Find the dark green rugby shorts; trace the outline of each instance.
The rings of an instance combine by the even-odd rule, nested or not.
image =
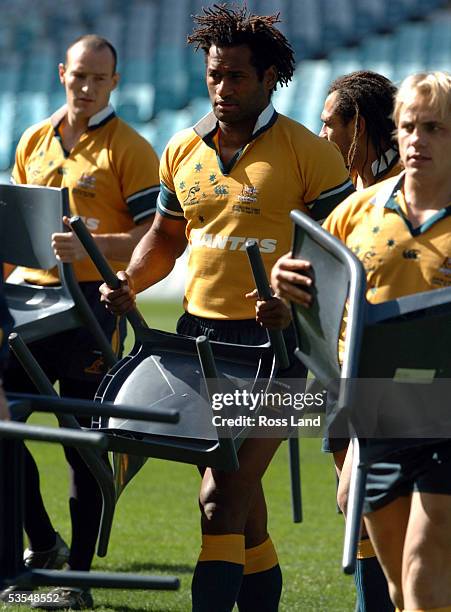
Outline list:
[[[424,493],[451,495],[451,440],[442,440],[435,443],[431,439],[431,444],[406,448],[390,455],[372,465],[367,474],[366,491],[363,512],[368,513],[377,510],[393,501],[400,496],[408,496],[416,491]]]

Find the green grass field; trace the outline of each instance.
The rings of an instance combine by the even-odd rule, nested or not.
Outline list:
[[[190,583],[200,544],[197,492],[199,481],[197,470],[192,466],[150,459],[128,488],[118,504],[107,558],[95,558],[93,569],[179,576],[181,584],[177,592],[94,590],[95,609],[99,611],[137,612],[141,611],[168,612],[188,612],[190,608]],[[334,490],[335,482],[330,458],[320,452],[320,440],[309,438],[301,441],[302,486],[304,519],[302,524],[292,524],[287,445],[283,444],[265,475],[264,485],[268,500],[270,532],[277,548],[284,576],[284,587],[280,610],[288,612],[346,612],[354,610],[353,579],[342,574],[340,563],[343,535],[343,518],[336,513]],[[67,541],[71,540],[67,504],[67,469],[61,448],[52,445],[33,443],[31,447],[40,467],[43,494],[54,525]],[[151,325],[163,329],[172,330],[180,307],[173,304],[149,304],[141,307]],[[52,417],[40,417],[39,422],[53,422]],[[14,610],[29,609],[17,605]]]

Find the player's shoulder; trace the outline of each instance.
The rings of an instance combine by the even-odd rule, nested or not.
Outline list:
[[[349,219],[353,218],[357,218],[369,210],[376,206],[383,208],[396,189],[402,179],[403,171],[401,173],[381,181],[364,189],[355,192],[349,196],[335,208],[330,217],[336,218],[345,217]]]
[[[322,155],[342,158],[340,151],[336,145],[314,133],[304,125],[291,118],[279,113],[276,124],[277,128],[285,137],[291,141],[296,148],[305,152],[310,156],[314,153],[318,155]]]
[[[308,141],[320,144],[327,141],[314,133],[301,123],[285,115],[278,113],[277,121],[275,125],[289,135],[293,135],[297,138],[301,138]]]
[[[139,147],[147,148],[152,147],[151,143],[131,125],[118,116],[115,116],[113,124],[114,132],[116,139],[123,146],[129,144],[141,145]]]
[[[19,144],[21,147],[25,147],[36,142],[38,140],[48,134],[49,130],[53,130],[49,117],[37,123],[32,125],[25,129],[20,138]]]
[[[200,136],[194,131],[193,127],[189,127],[178,131],[169,139],[167,146],[169,149],[174,150],[189,148],[194,144],[200,142]]]
[[[176,163],[186,157],[202,140],[200,136],[194,131],[193,127],[188,127],[177,132],[171,137],[166,146],[162,157],[173,163]]]

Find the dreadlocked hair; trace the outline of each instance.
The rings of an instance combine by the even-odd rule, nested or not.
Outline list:
[[[204,14],[193,16],[194,22],[199,25],[187,39],[188,43],[196,45],[196,50],[202,49],[207,55],[211,46],[226,47],[241,45],[248,45],[252,54],[252,63],[256,68],[259,79],[263,78],[264,71],[274,64],[277,71],[277,82],[286,86],[293,76],[294,68],[294,54],[291,46],[285,37],[273,24],[280,22],[279,13],[269,16],[260,16],[248,13],[246,7],[231,8],[224,4],[215,4],[211,7],[202,9]]]
[[[329,88],[328,94],[338,92],[336,104],[336,111],[342,119],[345,125],[354,119],[354,130],[353,139],[348,154],[347,164],[351,171],[357,149],[359,126],[359,120],[361,116],[365,119],[368,141],[371,141],[375,149],[378,159],[383,157],[388,166],[384,151],[389,147],[398,150],[397,145],[393,138],[395,126],[392,116],[393,112],[394,100],[397,90],[393,83],[383,75],[370,71],[361,70],[342,76],[333,81]]]

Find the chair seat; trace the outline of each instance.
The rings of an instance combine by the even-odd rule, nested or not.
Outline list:
[[[18,285],[7,283],[5,287],[5,294],[9,309],[15,321],[15,328],[29,342],[35,341],[55,333],[55,330],[64,331],[80,324],[80,318],[77,314],[73,300],[58,286],[49,287],[32,285]],[[39,325],[35,324],[39,320]]]
[[[147,329],[140,331],[141,344],[136,346],[130,355],[121,360],[106,376],[96,396],[96,400],[144,407],[173,408],[179,411],[180,419],[177,424],[153,423],[140,421],[110,418],[107,423],[102,423],[100,429],[109,433],[109,449],[121,453],[127,452],[141,457],[115,458],[115,475],[123,483],[128,482],[145,461],[144,457],[150,456],[223,469],[228,468],[221,450],[220,438],[231,437],[237,449],[247,434],[247,426],[226,427],[214,424],[213,415],[231,418],[258,414],[258,409],[251,414],[248,406],[232,406],[214,411],[209,397],[212,387],[207,390],[202,373],[194,338]],[[206,382],[214,386],[214,391],[220,393],[232,393],[243,390],[264,392],[271,382],[274,368],[274,354],[269,344],[258,346],[246,346],[211,342],[219,380]]]

